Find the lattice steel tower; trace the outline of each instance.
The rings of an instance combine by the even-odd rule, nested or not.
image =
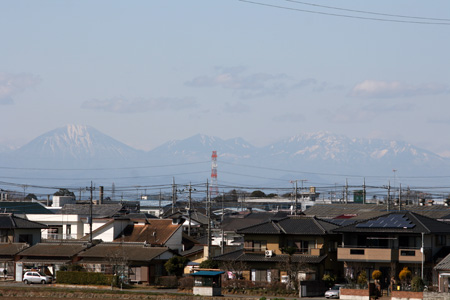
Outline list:
[[[211,173],[211,177],[210,196],[211,198],[216,197],[217,197],[219,193],[218,190],[217,171],[217,151],[212,151],[212,157],[211,155],[212,162]]]

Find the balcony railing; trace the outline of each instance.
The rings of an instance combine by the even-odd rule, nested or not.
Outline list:
[[[301,254],[317,256],[323,255],[323,249],[321,248],[305,248],[303,249],[299,249],[294,253],[297,254]],[[267,247],[244,247],[244,252],[265,252],[266,249],[267,251]],[[281,248],[280,251],[281,253]]]
[[[244,251],[247,252],[265,252],[267,249],[267,247],[244,247]]]
[[[77,238],[76,234],[64,234],[46,233],[42,233],[41,239],[52,240],[62,240],[77,239]]]

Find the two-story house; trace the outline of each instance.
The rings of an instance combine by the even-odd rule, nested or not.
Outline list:
[[[368,279],[374,270],[380,270],[382,274],[381,284],[385,289],[393,276],[397,280],[399,272],[405,267],[412,271],[413,276],[421,276],[426,282],[432,282],[433,259],[450,245],[450,224],[445,223],[413,212],[398,212],[389,213],[366,220],[360,220],[352,224],[334,230],[334,233],[342,233],[342,243],[338,249],[338,260],[344,263],[344,274],[349,279],[356,279],[359,273],[366,272]]]
[[[299,279],[305,281],[319,280],[325,273],[337,274],[341,272],[337,259],[337,247],[341,237],[332,231],[339,226],[311,216],[291,216],[281,219],[271,220],[236,231],[244,236],[244,248],[239,250],[213,258],[222,263],[223,269],[232,273],[228,268],[233,268],[232,264],[241,264],[246,270],[241,270],[244,278],[254,281],[268,281],[279,280],[284,281],[287,275],[286,265],[288,261],[295,270]]]

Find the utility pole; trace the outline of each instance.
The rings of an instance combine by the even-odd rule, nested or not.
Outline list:
[[[89,212],[89,222],[90,230],[89,237],[89,241],[92,245],[92,227],[93,209],[93,190],[95,190],[95,186],[94,188],[93,185],[92,180],[91,183],[90,187],[85,187],[87,188],[85,189],[90,191],[90,195]]]
[[[161,204],[162,198],[162,193],[160,188],[159,199],[159,216],[157,217],[162,218]]]
[[[221,246],[221,254],[224,254],[224,240],[225,242],[224,235],[223,223],[224,219],[224,205],[225,197],[225,193],[223,190],[222,195],[222,207],[221,224],[221,237],[222,241]]]
[[[176,187],[175,180],[173,177],[172,190],[172,215],[174,212],[175,206],[177,198],[177,192]]]
[[[188,226],[188,236],[191,236],[191,204],[192,200],[191,193],[192,189],[191,187],[191,183],[189,183],[189,187],[188,189],[189,193],[188,200],[189,200],[188,205],[188,217],[189,221]]]
[[[208,249],[208,255],[207,259],[210,259],[211,255],[211,197],[209,189],[209,183],[207,179],[206,186],[206,196],[207,206],[208,224],[208,239],[207,243]]]
[[[389,213],[390,209],[390,180],[388,183],[388,189],[387,202],[386,200],[387,204],[387,210]]]
[[[401,204],[402,206],[401,202],[402,204],[401,193],[401,182],[399,185],[399,198],[398,196],[399,202],[399,211],[401,211]]]
[[[298,200],[297,195],[298,194],[297,191],[298,189],[297,184],[297,180],[295,180],[295,189],[294,193],[295,201],[294,211],[294,215],[297,215]]]
[[[345,192],[345,204],[348,204],[348,179],[346,179]]]
[[[366,204],[366,187],[365,178],[364,176],[363,191],[363,204]]]

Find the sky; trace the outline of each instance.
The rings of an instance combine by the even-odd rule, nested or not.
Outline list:
[[[0,145],[19,147],[44,133],[67,124],[89,125],[137,149],[150,150],[170,140],[187,138],[200,133],[225,139],[241,137],[256,146],[263,146],[298,134],[325,131],[355,138],[378,138],[404,141],[450,158],[450,2],[442,0],[430,1],[402,0],[357,1],[321,0],[310,2],[278,0],[230,0],[114,1],[2,0],[0,5]]]

